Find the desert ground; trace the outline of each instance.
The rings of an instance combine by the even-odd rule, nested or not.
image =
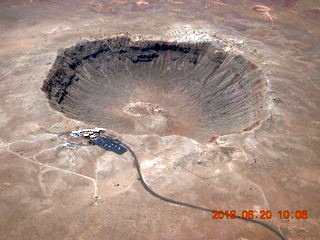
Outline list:
[[[150,240],[165,239],[235,239],[239,240],[264,239],[320,239],[320,151],[319,144],[320,132],[319,63],[320,3],[316,0],[203,0],[199,1],[165,0],[67,0],[63,1],[45,0],[5,0],[0,2],[0,163],[0,239],[7,240],[55,240],[146,239]],[[111,97],[120,107],[110,109],[111,99],[98,89],[108,89],[108,85],[95,85],[95,78],[90,79],[90,84],[78,88],[89,91],[90,95],[77,92],[75,104],[63,109],[54,106],[42,86],[55,65],[57,56],[78,43],[89,43],[119,36],[128,36],[132,42],[145,41],[195,44],[205,42],[219,45],[221,52],[241,56],[259,71],[258,79],[265,81],[264,97],[257,100],[254,86],[242,95],[252,97],[240,108],[236,101],[224,104],[216,113],[214,108],[193,112],[190,94],[176,97],[163,86],[164,91],[132,84],[137,88]],[[129,152],[119,155],[95,146],[70,144],[68,132],[75,130],[95,127],[107,128],[107,133],[121,140],[133,150],[139,162],[143,179],[154,192],[166,198],[213,210],[236,211],[240,217],[244,210],[252,210],[255,215],[254,219],[271,227],[273,231],[263,225],[241,219],[212,219],[212,213],[164,201],[146,191]],[[144,104],[148,114],[167,110],[177,118],[174,130],[162,131],[166,122],[161,115],[145,119],[131,109],[145,97],[158,99],[160,106]],[[210,122],[205,114],[222,115],[234,112],[230,109],[240,109],[221,121]],[[269,210],[273,213],[271,219],[261,219],[260,211]],[[90,90],[92,85],[101,101],[95,105],[90,104],[95,96]],[[231,88],[224,93],[229,97],[241,90]],[[118,121],[110,118],[110,113],[124,116]],[[279,211],[291,213],[289,217],[281,218]],[[302,211],[308,215],[302,219],[298,219]],[[125,125],[126,117],[132,125]],[[254,73],[244,73],[245,78]],[[134,96],[133,105],[128,102]],[[117,68],[117,75],[123,68]],[[199,128],[197,122],[203,123]]]

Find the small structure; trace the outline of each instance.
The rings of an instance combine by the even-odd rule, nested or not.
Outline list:
[[[101,136],[99,135],[107,130],[103,128],[99,128],[95,127],[94,129],[83,129],[70,132],[73,137],[80,137],[93,139],[99,136]]]
[[[102,136],[101,134],[107,131],[103,128],[98,128],[96,127],[92,129],[84,129],[73,131],[72,131],[70,135],[74,138],[81,139],[83,139],[88,143],[92,145],[97,145],[105,149],[106,150],[111,151],[115,153],[120,155],[126,152],[128,150],[125,146],[120,140],[113,138],[109,136]]]

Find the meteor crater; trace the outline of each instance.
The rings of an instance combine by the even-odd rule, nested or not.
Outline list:
[[[52,107],[63,113],[68,117],[101,127],[109,128],[124,133],[137,134],[180,135],[190,137],[200,141],[207,140],[214,135],[221,135],[246,130],[268,117],[267,82],[261,70],[253,63],[241,55],[224,51],[219,44],[206,42],[200,43],[186,43],[159,41],[133,41],[127,37],[117,37],[100,40],[83,42],[61,51],[58,55],[42,87]]]

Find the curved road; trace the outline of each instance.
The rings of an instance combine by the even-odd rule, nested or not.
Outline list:
[[[150,194],[154,197],[164,201],[170,203],[182,206],[188,207],[202,211],[213,213],[214,209],[211,209],[191,204],[170,199],[162,196],[153,191],[146,183],[143,178],[139,162],[136,155],[132,149],[127,145],[122,142],[123,145],[125,146],[132,156],[134,160],[134,165],[137,171],[139,178],[140,181],[144,189]],[[249,222],[260,225],[270,230],[282,240],[285,240],[284,236],[277,230],[273,227],[263,222],[257,220],[251,219],[246,219],[239,217],[241,216],[236,216],[236,218]]]
[[[121,144],[129,151],[132,156],[134,160],[134,165],[137,171],[139,178],[140,181],[144,189],[150,194],[154,197],[166,202],[178,205],[187,207],[206,212],[212,213],[215,210],[191,204],[171,199],[165,197],[160,195],[152,190],[146,183],[144,180],[141,170],[139,162],[135,153],[130,147],[121,141]],[[277,230],[274,227],[267,224],[263,222],[253,219],[246,219],[239,217],[241,216],[236,216],[238,219],[256,224],[257,224],[271,231],[281,239],[281,240],[285,240],[285,237]],[[69,134],[71,132],[63,132],[56,135],[63,141],[62,136],[65,135]],[[88,146],[88,144],[76,143],[66,140],[70,143],[82,146]]]

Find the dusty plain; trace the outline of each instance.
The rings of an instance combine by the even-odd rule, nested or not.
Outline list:
[[[203,141],[199,141],[183,136],[135,135],[117,131],[117,136],[134,150],[138,157],[145,180],[154,191],[166,197],[217,210],[236,210],[239,214],[244,209],[261,210],[272,210],[274,216],[265,222],[273,226],[287,239],[320,239],[320,154],[319,139],[320,135],[319,60],[320,6],[318,1],[266,1],[233,0],[181,1],[87,1],[83,0],[65,1],[0,1],[0,160],[0,240],[73,239],[150,239],[279,239],[276,235],[267,229],[255,224],[236,219],[211,220],[211,214],[164,202],[149,195],[140,185],[130,154],[120,156],[93,146],[70,148],[56,134],[94,125],[68,118],[50,107],[44,94],[40,89],[60,49],[64,49],[84,40],[93,40],[129,33],[133,38],[142,39],[176,41],[219,41],[225,44],[226,51],[237,51],[260,67],[268,80],[269,108],[269,117],[258,126],[250,131],[222,136],[223,146],[233,146],[237,148],[226,148]],[[280,219],[278,211],[308,210],[308,219]],[[269,6],[272,19],[251,8],[257,4]],[[98,200],[93,198],[95,191],[100,195]],[[99,127],[113,128],[107,125]]]

